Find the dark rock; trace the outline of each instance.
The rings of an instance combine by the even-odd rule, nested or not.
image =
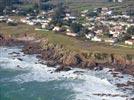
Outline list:
[[[19,64],[18,66],[17,64],[17,67],[22,69]]]
[[[99,67],[95,67],[95,71],[99,71],[103,70],[103,67],[101,66],[97,66]]]
[[[73,73],[78,74],[83,74],[85,72],[83,71],[76,71]]]
[[[67,67],[63,68],[63,71],[70,71],[72,69],[70,67]]]
[[[96,63],[94,61],[91,61],[87,62],[87,68],[91,69],[92,70],[96,67]]]
[[[64,71],[68,71],[72,69],[69,67],[59,66],[61,67],[59,67],[54,71],[57,72]]]
[[[45,65],[46,65],[46,62],[42,61],[39,61],[40,64]]]
[[[49,67],[54,67],[58,64],[54,61],[47,61],[46,65]]]
[[[55,71],[55,72],[59,72],[63,70],[63,68],[62,67],[58,67]]]
[[[0,39],[3,40],[5,38],[1,35],[0,34]]]
[[[118,74],[120,73],[114,72],[112,72],[113,77],[118,77]]]
[[[42,51],[42,49],[38,43],[30,43],[26,44],[23,48],[22,51],[23,52],[26,54],[40,54]]]
[[[127,84],[130,85],[134,86],[134,80],[133,82],[129,81],[128,80]]]
[[[36,61],[35,64],[38,64]]]
[[[23,61],[23,59],[19,58],[17,58],[18,60]]]
[[[8,54],[11,54],[9,55],[15,54],[19,55],[21,53],[13,52]]]
[[[125,84],[122,84],[124,83],[120,84],[119,83],[115,85],[117,85],[117,87],[125,87],[129,85]]]
[[[51,71],[50,73],[52,74],[54,72]]]

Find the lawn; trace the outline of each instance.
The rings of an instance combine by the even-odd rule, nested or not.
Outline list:
[[[0,24],[0,32],[1,32],[8,35],[16,36],[20,35],[24,33],[28,33],[30,36],[31,34],[31,36],[36,34],[36,37],[45,38],[47,38],[51,43],[56,44],[62,45],[67,49],[72,51],[83,52],[99,52],[111,54],[111,53],[118,54],[134,54],[134,49],[130,48],[120,47],[114,47],[103,43],[91,42],[87,40],[83,40],[72,37],[70,37],[63,34],[65,33],[58,34],[60,33],[55,33],[51,31],[35,31],[35,27],[26,25],[24,24],[20,24],[17,26],[8,26],[7,24],[1,23]]]
[[[71,1],[68,3],[66,4],[70,6],[69,7],[73,9],[74,10],[80,11],[85,10],[89,9],[87,10],[93,10],[94,8],[105,7],[110,7],[114,8],[118,11],[125,11],[128,6],[129,6],[133,7],[134,5],[134,1],[132,0],[126,0],[125,2],[121,3],[114,3],[110,2],[112,3],[106,2],[100,2],[93,0],[94,1],[90,0],[84,0],[86,1],[80,0],[74,0],[76,1]]]

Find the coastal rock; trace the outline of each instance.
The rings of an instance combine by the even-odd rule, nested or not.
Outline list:
[[[74,74],[83,74],[85,72],[83,71],[75,71]]]
[[[103,70],[103,66],[97,66],[96,68],[95,66],[95,71],[98,71]]]
[[[47,60],[52,60],[54,54],[54,50],[50,48],[46,48],[48,49],[44,49],[41,53],[42,56],[41,57],[42,59]]]
[[[134,77],[134,55],[132,54],[121,55],[119,54],[104,54],[93,52],[84,52],[84,55],[82,52],[78,52],[74,51],[73,52],[69,50],[62,45],[50,43],[48,39],[40,39],[42,40],[41,42],[36,40],[36,39],[32,41],[21,41],[11,37],[12,36],[6,36],[2,34],[2,36],[0,33],[0,45],[3,46],[13,46],[19,44],[23,44],[24,46],[22,51],[27,54],[40,54],[40,58],[43,60],[48,61],[48,66],[54,66],[58,64],[64,66],[64,68],[68,68],[68,66],[72,67],[87,68],[91,69],[91,70],[95,69],[96,70],[102,70],[103,68],[104,67],[113,69],[116,71],[121,72],[127,74],[133,75]],[[97,62],[102,62],[101,64]],[[99,57],[100,56],[102,57]]]
[[[3,40],[4,38],[4,36],[0,35],[0,40]]]
[[[89,60],[87,63],[87,68],[91,69],[92,70],[97,66],[96,62],[93,60]]]
[[[13,53],[9,53],[9,55],[13,55],[14,54],[19,55],[21,53],[15,52],[11,52]]]
[[[40,53],[42,49],[39,45],[38,43],[30,43],[26,45],[25,46],[22,51],[26,54],[39,54]]]
[[[69,54],[64,56],[62,60],[63,60],[63,65],[68,66],[74,67],[78,67],[79,65],[82,61],[82,59],[80,58],[81,57],[75,54],[71,53]]]
[[[20,61],[23,61],[23,59],[21,58],[16,58]]]
[[[58,64],[54,61],[47,61],[46,64],[48,67],[54,67]]]
[[[59,67],[54,71],[57,72],[64,71],[68,71],[72,69],[69,67],[61,66]]]

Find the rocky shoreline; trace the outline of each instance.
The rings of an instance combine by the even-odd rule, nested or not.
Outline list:
[[[124,74],[128,74],[134,76],[134,61],[133,56],[129,55],[128,59],[126,59],[126,57],[119,56],[112,54],[108,55],[110,54],[92,53],[88,54],[69,51],[68,50],[64,48],[64,46],[56,44],[56,45],[51,43],[46,39],[34,39],[27,41],[29,40],[15,38],[7,37],[0,35],[0,46],[11,46],[20,45],[24,45],[24,46],[22,51],[26,54],[38,54],[38,56],[37,57],[47,62],[44,64],[46,64],[51,67],[58,65],[60,65],[60,67],[56,69],[56,72],[64,70],[65,71],[67,71],[71,69],[70,67],[87,68],[87,69],[96,70],[101,70],[104,68],[108,68],[113,69],[118,72],[120,72]],[[113,76],[114,74],[116,76],[117,74],[113,72]],[[43,63],[42,61],[41,63]]]

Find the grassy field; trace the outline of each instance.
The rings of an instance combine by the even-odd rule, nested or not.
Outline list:
[[[67,1],[66,4],[69,5],[70,8],[74,10],[80,11],[88,9],[89,10],[93,10],[94,8],[103,7],[110,7],[114,8],[119,11],[125,11],[128,7],[132,6],[130,7],[134,7],[134,1],[132,0],[126,0],[125,2],[121,3],[103,2],[106,0],[65,0]]]
[[[106,44],[102,43],[99,43],[91,42],[87,40],[81,40],[76,38],[70,37],[67,36],[63,34],[55,33],[51,31],[45,32],[47,31],[34,31],[35,27],[31,26],[33,27],[24,24],[20,24],[17,26],[8,26],[8,25],[4,23],[0,23],[0,32],[5,33],[3,34],[11,35],[15,37],[17,36],[21,36],[21,34],[26,33],[30,35],[31,36],[36,34],[37,37],[43,38],[47,38],[51,43],[56,44],[62,45],[67,49],[72,51],[83,52],[97,52],[108,53],[108,54],[112,53],[117,54],[134,54],[134,49],[130,48],[120,47],[116,47],[110,46]]]

